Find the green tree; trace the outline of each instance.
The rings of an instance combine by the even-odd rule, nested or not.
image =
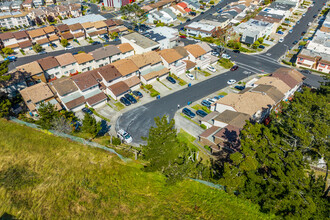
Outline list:
[[[94,117],[87,113],[85,113],[84,118],[82,122],[82,126],[81,130],[86,133],[91,135],[92,138],[96,137],[99,132],[101,129],[101,123],[96,121],[96,119]]]
[[[8,73],[8,67],[10,62],[7,60],[3,62],[0,65],[0,82],[3,81],[8,81],[11,77],[11,75],[6,73]]]
[[[43,129],[47,129],[47,130],[52,128],[52,122],[54,119],[59,117],[59,112],[56,110],[55,105],[52,104],[48,102],[46,105],[43,101],[38,108],[39,119],[37,122]]]
[[[8,117],[10,112],[11,104],[10,100],[7,98],[0,98],[0,118]]]
[[[260,45],[259,41],[255,41],[252,46],[253,49],[257,49]]]
[[[168,179],[168,183],[173,183],[180,180],[186,176],[187,176],[191,167],[191,161],[193,157],[193,152],[189,151],[185,143],[180,143],[177,137],[177,131],[174,127],[175,123],[174,119],[168,121],[167,115],[162,117],[163,118],[156,117],[155,120],[156,127],[151,127],[149,131],[149,137],[142,137],[143,140],[147,141],[146,145],[142,146],[142,150],[145,158],[149,162],[147,168],[146,166],[146,171],[152,171],[150,172],[158,171],[162,172]]]
[[[32,47],[35,52],[38,53],[42,51],[44,49],[38,44],[34,44],[36,45],[32,45],[34,46]]]
[[[63,47],[67,47],[68,45],[68,40],[67,39],[63,39],[61,40],[61,44]]]
[[[327,195],[330,187],[326,187],[326,177],[316,177],[313,171],[310,171],[310,162],[323,158],[329,165],[329,123],[330,119],[329,104],[329,94],[318,92],[312,92],[308,89],[304,89],[303,93],[296,93],[293,101],[289,104],[284,104],[280,114],[272,113],[272,121],[268,127],[261,124],[254,124],[248,123],[241,132],[241,150],[231,155],[230,158],[232,162],[225,164],[224,169],[223,182],[227,187],[228,192],[236,192],[241,196],[250,200],[260,205],[263,212],[271,212],[283,217],[297,218],[302,219],[323,219],[328,217],[329,213]],[[323,87],[323,91],[328,90]]]
[[[265,38],[261,37],[259,39],[258,37],[258,42],[261,44],[263,44],[264,39]]]
[[[53,118],[51,122],[51,129],[52,129],[59,132],[69,134],[73,131],[73,127],[71,125],[70,121],[67,119],[62,115],[58,117]]]
[[[14,53],[14,51],[10,48],[6,47],[2,49],[2,52],[6,55],[8,55]]]

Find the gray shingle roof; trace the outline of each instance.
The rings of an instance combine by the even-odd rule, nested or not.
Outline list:
[[[112,55],[120,54],[121,52],[117,47],[113,45],[109,45],[109,46],[99,48],[91,52],[92,55],[95,60],[99,60],[104,58],[114,56]]]

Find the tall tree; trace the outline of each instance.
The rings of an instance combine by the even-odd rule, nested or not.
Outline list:
[[[5,117],[4,118],[8,117],[10,112],[11,104],[10,100],[6,98],[0,98],[0,118],[1,118]]]
[[[56,110],[54,105],[48,102],[47,104],[43,103],[41,103],[39,109],[38,107],[39,119],[37,122],[43,129],[51,129],[53,120],[59,117],[59,112]]]
[[[287,216],[292,218],[321,219],[329,215],[328,202],[325,194],[327,193],[325,177],[316,177],[310,167],[311,161],[323,158],[329,163],[329,124],[330,118],[328,100],[328,94],[313,93],[309,89],[305,89],[302,93],[296,93],[293,101],[289,105],[284,105],[280,114],[272,113],[272,121],[269,127],[259,124],[254,124],[248,123],[241,132],[241,151],[235,153],[230,156],[232,163],[226,163],[223,181],[229,192],[235,192],[246,198],[251,200],[259,204],[264,212],[272,212],[283,217]]]
[[[0,81],[8,81],[11,77],[11,75],[6,73],[8,72],[8,70],[9,62],[8,60],[5,61],[0,64]]]
[[[87,113],[85,113],[84,118],[82,122],[82,128],[81,128],[83,132],[90,134],[93,139],[98,134],[101,129],[101,123],[96,121],[96,119],[94,117]]]

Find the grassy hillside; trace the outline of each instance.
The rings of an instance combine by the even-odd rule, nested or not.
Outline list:
[[[71,218],[78,219],[143,219],[148,218],[179,219],[265,219],[270,217],[259,212],[258,207],[246,201],[240,200],[221,191],[213,189],[201,184],[188,180],[174,186],[166,186],[163,176],[156,173],[148,173],[141,171],[141,166],[134,162],[125,164],[115,156],[101,150],[91,148],[56,137],[0,119],[0,216],[5,212],[23,219],[39,218],[48,219],[67,219]]]

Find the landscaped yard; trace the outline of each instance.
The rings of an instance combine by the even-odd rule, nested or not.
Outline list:
[[[196,138],[188,133],[182,129],[181,129],[177,136],[178,136],[178,140],[183,143],[186,143],[189,148],[196,151],[200,150],[196,147],[193,143],[194,142]]]
[[[186,81],[178,77],[174,74],[169,75],[172,77],[177,81],[178,81],[178,84],[182,86],[186,85],[188,83]]]
[[[221,58],[218,62],[220,66],[221,66],[226,69],[229,69],[234,65],[229,59]]]
[[[212,112],[205,106],[199,105],[201,104],[197,104],[192,107],[192,108],[196,110],[202,110],[209,114],[210,113]]]

